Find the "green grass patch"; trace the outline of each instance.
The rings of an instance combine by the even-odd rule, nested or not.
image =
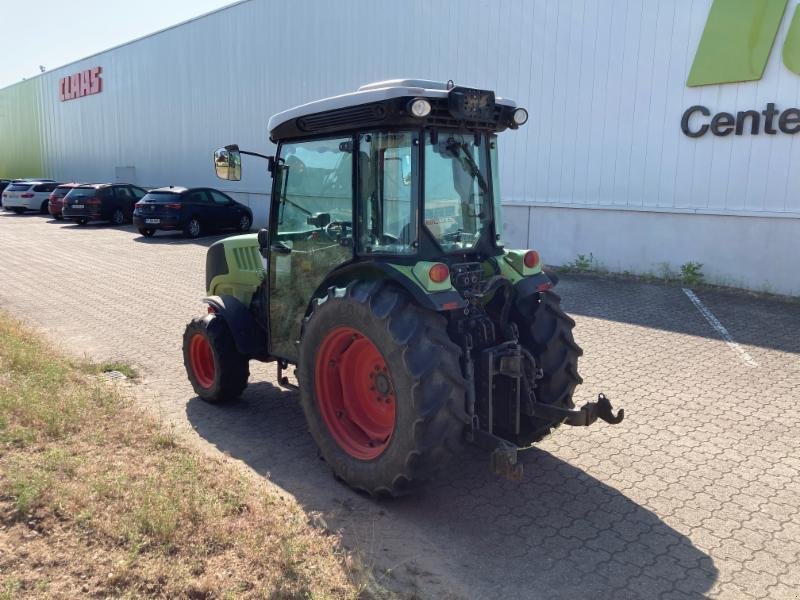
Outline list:
[[[280,498],[266,483],[254,480],[235,468],[188,448],[174,432],[158,423],[101,375],[114,369],[136,379],[136,371],[120,362],[95,365],[65,359],[17,322],[0,312],[0,535],[12,554],[4,556],[0,585],[0,598],[63,597],[119,597],[356,598],[360,590],[352,558],[341,549],[338,538],[313,529],[301,507],[291,500]]]
[[[139,375],[138,371],[131,366],[121,362],[109,362],[100,365],[100,371],[104,373],[117,372],[122,373],[127,379],[137,379]]]

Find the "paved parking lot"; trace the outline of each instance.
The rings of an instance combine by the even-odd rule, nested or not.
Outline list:
[[[800,439],[795,422],[800,389],[800,306],[742,295],[696,292],[706,316],[680,288],[565,277],[558,290],[578,324],[575,336],[586,352],[580,365],[585,381],[577,396],[582,403],[603,390],[628,416],[618,427],[563,428],[537,448],[524,453],[525,478],[517,484],[490,475],[485,454],[469,452],[428,488],[410,498],[376,504],[336,483],[318,458],[293,394],[275,387],[273,367],[253,364],[251,384],[241,402],[220,409],[197,401],[184,375],[180,346],[184,322],[202,311],[205,248],[215,237],[197,243],[166,235],[146,240],[129,228],[65,225],[43,217],[0,214],[0,307],[37,326],[72,353],[131,362],[144,372],[140,397],[209,451],[224,451],[297,498],[310,511],[320,511],[331,529],[341,529],[348,546],[359,549],[366,563],[377,570],[379,582],[408,596],[487,598],[743,598],[800,599]],[[729,333],[730,341],[708,320],[709,314]]]

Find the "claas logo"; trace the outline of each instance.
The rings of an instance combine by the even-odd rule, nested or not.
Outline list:
[[[102,92],[102,77],[101,79],[102,68],[98,66],[60,79],[59,86],[59,100],[64,101],[74,99]]]
[[[687,81],[688,86],[696,86],[760,80],[768,60],[789,0],[714,0]],[[782,50],[782,59],[785,67],[800,76],[800,8],[796,6]]]

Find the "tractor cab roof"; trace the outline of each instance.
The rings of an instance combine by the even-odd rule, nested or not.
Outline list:
[[[516,105],[513,101],[495,96],[493,91],[456,86],[452,83],[413,79],[396,79],[363,85],[356,91],[315,101],[295,107],[272,116],[268,124],[271,141],[275,141],[349,132],[369,128],[400,127],[440,127],[464,129],[477,132],[497,132],[518,126],[514,119]],[[421,109],[412,114],[411,105],[417,100],[426,100]]]

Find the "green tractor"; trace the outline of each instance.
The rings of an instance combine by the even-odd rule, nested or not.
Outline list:
[[[266,159],[272,179],[269,229],[218,241],[207,250],[206,274],[208,315],[188,323],[182,344],[188,377],[200,399],[216,403],[236,399],[248,385],[249,361],[277,362],[278,384],[298,392],[310,432],[334,474],[353,488],[378,496],[399,496],[427,479],[465,442],[487,449],[493,471],[516,480],[522,473],[516,451],[537,442],[561,424],[589,425],[599,418],[614,425],[623,419],[623,410],[615,415],[605,395],[577,410],[571,398],[581,380],[576,367],[582,351],[573,338],[574,321],[560,309],[556,275],[543,268],[537,251],[505,249],[502,233],[497,133],[525,125],[528,111],[488,91],[423,80],[394,80],[363,86],[358,91],[306,104],[272,116],[269,122],[270,140],[278,146],[275,157],[244,151],[232,144],[214,153],[215,173],[224,180],[240,180],[242,154]],[[294,365],[297,385],[285,373]]]

